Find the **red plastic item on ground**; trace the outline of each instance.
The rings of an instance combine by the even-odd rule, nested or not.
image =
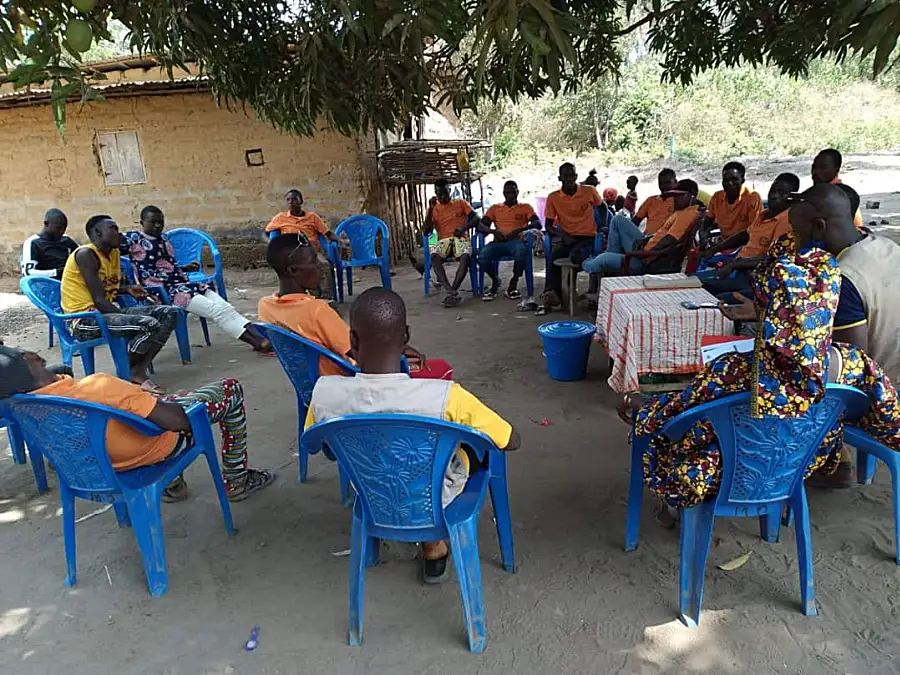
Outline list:
[[[410,377],[416,379],[431,379],[452,380],[453,373],[453,369],[451,365],[443,359],[435,358],[428,358],[424,369],[420,368],[418,363],[409,363],[410,371]]]

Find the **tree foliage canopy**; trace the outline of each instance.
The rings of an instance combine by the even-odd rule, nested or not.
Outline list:
[[[83,56],[95,39],[109,39],[108,21],[119,20],[129,31],[128,42],[133,51],[153,55],[171,67],[197,61],[220,100],[247,103],[276,127],[298,134],[314,134],[321,119],[346,135],[370,129],[394,129],[435,102],[450,103],[458,110],[475,109],[483,102],[539,96],[547,92],[572,91],[582,84],[617,74],[624,56],[620,43],[636,31],[644,31],[646,48],[660,59],[665,79],[686,84],[700,71],[724,65],[772,64],[788,74],[803,75],[815,57],[842,59],[851,53],[872,55],[876,74],[889,66],[900,31],[900,0],[345,0],[9,0],[0,5],[0,68],[17,86],[52,81],[54,117],[59,125],[64,121],[66,100],[99,98],[84,79]]]

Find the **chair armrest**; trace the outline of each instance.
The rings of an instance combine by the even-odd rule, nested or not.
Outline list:
[[[54,318],[62,320],[64,325],[66,321],[83,318],[92,318],[96,320],[99,328],[104,339],[110,342],[112,338],[102,313],[98,310],[88,311],[68,314],[58,313],[54,313]]]
[[[167,304],[168,305],[172,304],[172,300],[170,296],[165,287],[161,286],[144,286],[144,288],[148,293],[152,293],[158,295],[163,304]]]

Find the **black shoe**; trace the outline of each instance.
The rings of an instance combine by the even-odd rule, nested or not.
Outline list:
[[[427,584],[438,584],[446,581],[449,576],[448,558],[449,554],[441,558],[431,560],[423,559],[423,563],[422,567],[423,573],[423,581]]]

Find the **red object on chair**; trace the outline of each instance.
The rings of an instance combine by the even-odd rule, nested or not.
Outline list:
[[[452,380],[453,370],[452,366],[444,360],[438,358],[432,359],[427,359],[425,369],[421,368],[419,363],[409,363],[410,373],[410,377],[414,379],[429,379]]]

